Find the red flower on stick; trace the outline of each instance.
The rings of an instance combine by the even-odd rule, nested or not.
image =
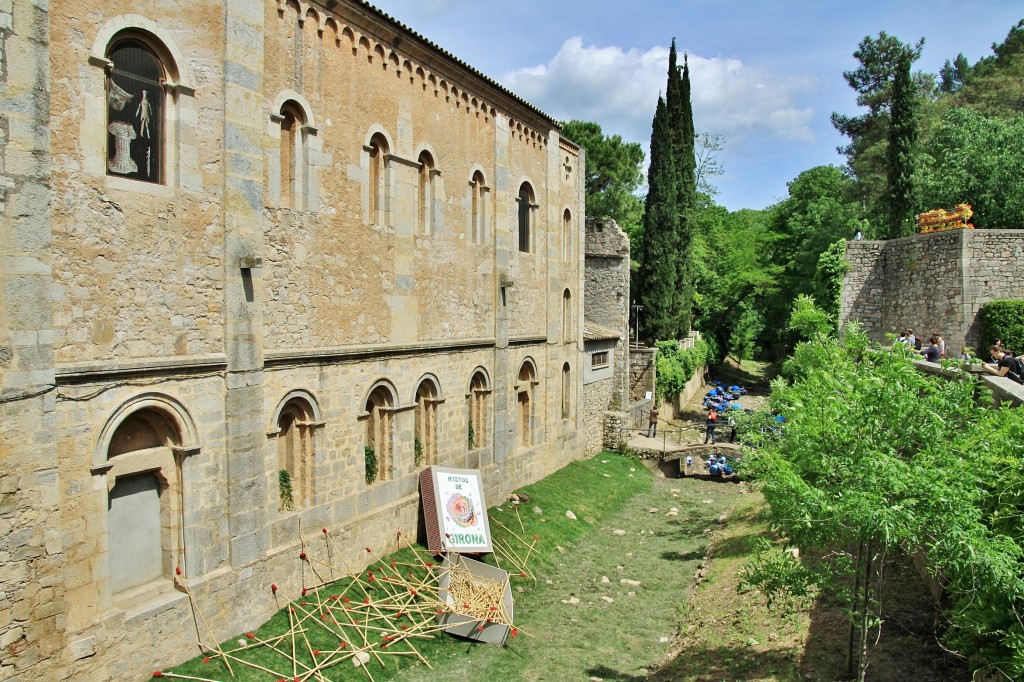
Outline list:
[[[277,585],[272,583],[271,588],[271,589],[274,594],[278,591],[278,587]]]

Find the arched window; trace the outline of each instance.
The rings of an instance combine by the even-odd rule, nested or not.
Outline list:
[[[529,361],[525,361],[521,367],[516,385],[518,418],[517,425],[518,448],[527,448],[534,444],[534,420],[533,416],[534,404],[534,390],[536,383],[536,374],[533,364]]]
[[[435,180],[437,172],[435,168],[433,159],[429,152],[424,151],[420,155],[418,161],[419,165],[418,180],[418,220],[420,228],[424,234],[430,234],[434,231],[435,223]]]
[[[277,474],[279,511],[289,511],[310,506],[315,503],[314,432],[316,426],[311,407],[304,399],[293,398],[282,407],[276,425],[278,429],[277,440],[278,467]]]
[[[563,213],[562,246],[562,251],[563,261],[568,262],[571,260],[572,252],[572,215],[569,209],[565,209]]]
[[[436,461],[437,441],[437,414],[438,392],[436,384],[430,379],[425,379],[418,385],[415,401],[415,438],[414,442],[415,454],[414,465],[418,467],[432,464]]]
[[[376,465],[376,474],[372,479],[368,470],[366,473],[367,482],[371,483],[375,480],[389,480],[392,476],[392,417],[395,401],[393,392],[386,385],[379,385],[369,395],[365,408],[367,413],[366,432],[366,452],[367,464],[372,459]]]
[[[469,393],[467,397],[468,418],[467,429],[467,444],[470,451],[487,446],[489,440],[488,423],[489,418],[488,411],[488,399],[490,392],[485,374],[481,369],[474,373],[470,383]]]
[[[163,183],[164,139],[164,83],[166,79],[163,64],[148,44],[134,37],[113,41],[106,55],[112,66],[106,80],[107,128],[107,173],[153,183]]]
[[[561,418],[568,419],[571,413],[571,371],[568,363],[564,363],[562,370],[561,395]]]
[[[471,181],[471,203],[470,220],[471,239],[473,243],[482,244],[486,242],[486,235],[485,224],[487,212],[487,198],[488,190],[483,174],[477,170],[473,175]]]
[[[180,438],[172,422],[156,409],[142,409],[127,416],[116,428],[107,447],[108,515],[110,591],[115,595],[154,581],[171,578],[183,555],[180,521],[182,517],[181,456],[174,448],[180,444]]]
[[[386,140],[382,134],[376,134],[371,139],[369,146],[369,200],[370,222],[381,225],[390,225],[390,212],[389,179],[390,151]]]
[[[519,252],[531,252],[533,239],[533,225],[534,221],[533,216],[536,206],[532,189],[529,184],[524,182],[520,187],[517,201],[518,203],[518,216]]]
[[[562,342],[568,342],[573,340],[572,327],[573,329],[572,318],[571,295],[570,290],[566,289],[563,294],[562,305]]]
[[[290,208],[300,210],[304,208],[302,199],[305,187],[305,151],[303,128],[306,122],[301,108],[289,101],[283,105],[280,114],[280,204],[282,208]]]

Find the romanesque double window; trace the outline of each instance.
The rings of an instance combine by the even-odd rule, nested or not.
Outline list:
[[[134,36],[114,41],[106,54],[111,65],[106,81],[107,129],[107,153],[106,166],[108,174],[154,183],[163,183],[164,145],[164,84],[165,79],[164,66],[148,44]]]

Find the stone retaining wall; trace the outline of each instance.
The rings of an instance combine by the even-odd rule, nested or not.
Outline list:
[[[1020,282],[1024,280],[1024,230],[953,230],[884,241],[849,241],[845,258],[851,266],[844,278],[840,315],[841,329],[853,320],[862,324],[873,342],[885,342],[887,333],[896,334],[912,327],[918,335],[942,334],[946,341],[948,355],[955,356],[963,345],[976,346],[981,342],[978,309],[990,300],[1022,297]]]

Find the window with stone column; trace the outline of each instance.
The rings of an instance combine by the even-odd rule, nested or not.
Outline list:
[[[482,244],[486,242],[486,228],[487,202],[489,190],[482,172],[476,171],[473,175],[470,183],[471,197],[470,226],[472,244]]]
[[[535,399],[535,391],[537,383],[537,374],[536,369],[531,361],[527,360],[521,366],[515,387],[517,407],[517,445],[520,449],[532,447],[536,438],[534,421]]]
[[[390,209],[390,149],[386,139],[382,134],[375,134],[371,139],[367,149],[369,157],[368,179],[369,199],[369,217],[372,224],[390,226],[391,222]]]
[[[375,387],[368,396],[365,406],[365,440],[364,451],[367,483],[390,480],[393,475],[393,417],[397,400],[393,389],[387,384],[382,384]]]
[[[277,483],[279,511],[286,512],[311,506],[316,503],[315,449],[314,439],[316,427],[321,426],[315,419],[312,407],[304,398],[291,398],[280,408],[277,420]]]
[[[424,378],[416,389],[415,404],[414,463],[416,467],[433,465],[437,460],[437,407],[439,403],[439,389],[433,378]]]
[[[470,451],[488,446],[490,436],[489,429],[489,398],[491,390],[488,383],[487,376],[483,370],[477,370],[472,377],[467,398],[468,421],[467,426],[467,444]]]
[[[438,173],[436,169],[434,160],[429,152],[423,151],[418,158],[418,184],[417,191],[418,225],[421,232],[427,235],[432,234],[435,230],[436,177]]]

